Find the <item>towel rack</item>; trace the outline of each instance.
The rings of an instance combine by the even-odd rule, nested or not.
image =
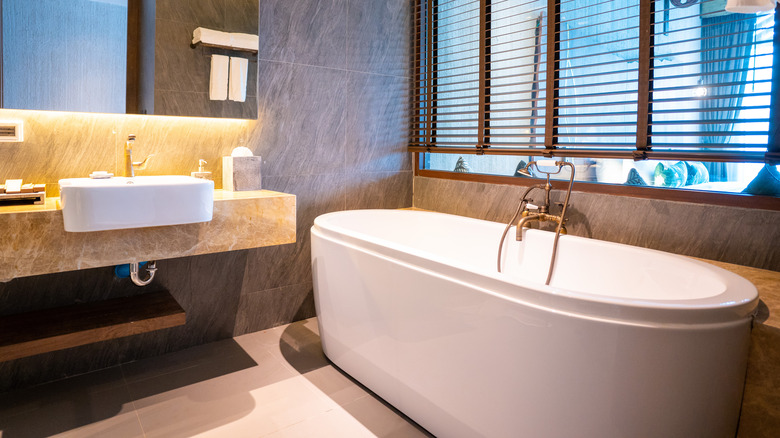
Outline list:
[[[255,54],[259,53],[257,49],[250,49],[235,47],[227,45],[211,44],[212,43],[197,42],[199,43],[191,44],[191,48],[195,48],[199,45],[206,47],[222,49],[237,51],[246,52],[257,55]]]

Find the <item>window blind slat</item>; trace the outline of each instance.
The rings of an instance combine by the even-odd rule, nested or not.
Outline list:
[[[677,149],[692,157],[690,150],[714,151],[695,155],[717,160],[716,152],[757,147],[767,140],[772,96],[772,25],[754,15],[725,14],[706,0],[695,8],[665,7],[663,1],[617,0],[606,2],[511,0],[488,0],[417,0],[414,15],[415,24],[422,29],[415,38],[427,60],[415,66],[414,109],[411,138],[425,139],[425,144],[470,148],[484,147],[485,155],[495,148],[530,144],[569,150],[624,150],[628,158],[645,143],[649,157],[655,148]],[[640,25],[649,30],[649,38],[640,39]],[[427,10],[436,4],[435,15]]]

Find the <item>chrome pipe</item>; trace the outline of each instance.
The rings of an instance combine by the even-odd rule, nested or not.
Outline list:
[[[144,268],[148,273],[148,277],[145,281],[141,279],[139,273],[139,262],[129,263],[130,271],[130,277],[133,283],[138,286],[145,286],[152,282],[153,279],[157,270],[156,265],[156,261],[151,261],[146,264]]]

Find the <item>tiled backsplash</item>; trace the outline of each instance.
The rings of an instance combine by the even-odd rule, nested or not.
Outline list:
[[[728,207],[577,192],[575,184],[567,214],[567,229],[570,234],[661,250],[691,256],[766,269],[780,271],[780,252],[776,249],[780,238],[780,212],[776,211]],[[505,185],[477,183],[421,177],[416,177],[414,183],[414,207],[506,223],[515,211],[524,187]],[[552,202],[563,202],[564,193],[554,190]],[[537,193],[535,199],[542,200]]]

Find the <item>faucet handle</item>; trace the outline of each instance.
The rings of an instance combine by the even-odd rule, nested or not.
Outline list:
[[[528,211],[537,211],[539,210],[539,206],[536,205],[531,203],[527,203],[525,207],[525,210]]]
[[[145,157],[143,161],[136,162],[132,162],[132,166],[140,170],[145,170],[151,158],[155,156],[155,154],[149,154],[149,155]]]

